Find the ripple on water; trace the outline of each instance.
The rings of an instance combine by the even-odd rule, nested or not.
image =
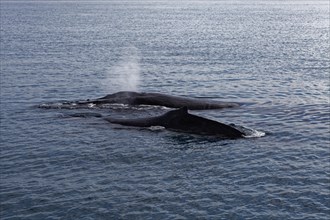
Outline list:
[[[329,199],[329,142],[329,73],[328,69],[329,5],[326,1],[246,1],[242,4],[225,1],[178,1],[156,1],[97,1],[72,2],[40,1],[1,1],[1,81],[0,166],[1,172],[0,189],[1,219],[255,219],[330,219]],[[87,104],[75,105],[62,99],[75,100],[98,97],[119,90],[118,84],[112,83],[120,71],[129,72],[132,66],[123,64],[126,55],[141,71],[141,91],[201,97],[245,103],[238,109],[195,112],[201,116],[227,123],[232,123],[259,131],[265,131],[267,135],[261,138],[244,138],[237,140],[222,140],[212,137],[202,137],[172,132],[131,129],[118,129],[101,119],[92,117],[80,118],[60,117],[83,111],[122,117],[150,116],[168,111],[162,108],[107,105],[99,107]]]

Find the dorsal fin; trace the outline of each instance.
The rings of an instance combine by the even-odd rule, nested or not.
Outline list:
[[[170,111],[164,114],[164,116],[169,117],[167,116],[172,117],[183,116],[188,114],[188,108],[186,107],[181,107],[181,108],[173,110]]]

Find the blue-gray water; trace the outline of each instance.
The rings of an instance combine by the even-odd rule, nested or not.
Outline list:
[[[5,219],[328,219],[330,214],[330,176],[329,61],[329,1],[83,1],[60,2],[52,1],[1,1],[1,93],[0,218]],[[224,101],[237,101],[245,104],[241,108],[225,110],[194,111],[194,113],[226,123],[233,123],[266,132],[265,137],[234,140],[221,140],[159,130],[128,129],[110,124],[100,118],[70,118],[67,114],[82,111],[110,114],[120,117],[135,117],[155,114],[162,110],[150,108],[86,109],[36,108],[40,104],[101,97],[106,94],[135,87],[141,91],[150,91],[193,97],[207,97]]]

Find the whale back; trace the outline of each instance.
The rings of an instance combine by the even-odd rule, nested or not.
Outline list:
[[[106,120],[112,123],[124,125],[129,126],[148,127],[155,126],[162,126],[169,130],[178,131],[182,132],[187,133],[216,136],[226,138],[238,138],[243,136],[243,133],[236,129],[228,125],[215,121],[209,119],[194,115],[188,113],[188,107],[182,107],[182,108],[170,111],[160,116],[147,118],[129,119],[118,119],[106,118]]]
[[[109,117],[104,119],[112,123],[124,125],[129,126],[148,127],[155,126],[159,126],[168,127],[171,122],[179,119],[183,117],[187,114],[187,107],[186,107],[170,111],[160,116],[146,118],[128,119],[114,119]]]
[[[136,103],[136,97],[138,97],[140,93],[136,92],[126,91],[123,91],[107,95],[101,98],[94,100],[90,101],[96,104],[108,104],[117,103],[124,104],[135,105]]]
[[[105,118],[105,120],[111,123],[123,125],[127,126],[146,127],[159,126],[163,126],[161,122],[162,121],[161,116],[159,117],[142,118],[132,119],[117,119],[109,117]]]
[[[236,103],[228,102],[223,102],[212,100],[208,100],[202,99],[185,97],[181,96],[176,96],[158,93],[140,93],[135,97],[134,104],[154,105],[161,106],[163,106],[173,108],[178,108],[187,107],[187,109],[194,110],[214,109],[229,108],[236,107],[240,106]]]
[[[172,111],[165,114],[164,117],[167,117],[167,120],[165,120],[164,127],[170,130],[178,131],[196,134],[209,135],[220,136],[218,137],[235,138],[242,137],[244,133],[228,125],[215,121],[209,119],[194,115],[188,113],[187,106],[178,110]]]
[[[192,110],[215,109],[228,108],[240,106],[237,103],[217,101],[213,100],[208,100],[197,98],[193,98],[163,94],[159,93],[147,93],[143,92],[143,93],[127,91],[122,91],[116,93],[107,95],[101,98],[93,100],[88,100],[87,103],[102,104],[109,104],[116,103],[132,105],[148,105],[163,106],[171,108],[177,108],[186,107]]]

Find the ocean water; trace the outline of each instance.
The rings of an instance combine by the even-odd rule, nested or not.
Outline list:
[[[1,86],[0,219],[206,219],[329,219],[330,213],[330,90],[329,1],[129,1],[0,1],[1,23]],[[190,112],[226,123],[233,123],[267,133],[264,137],[228,140],[184,134],[161,130],[129,128],[112,125],[101,118],[78,118],[68,117],[70,113],[87,112],[130,118],[160,114],[166,110],[160,108],[120,106],[116,108],[61,108],[61,102],[95,98],[121,90],[145,91],[244,103],[241,107],[234,109],[199,111]],[[51,108],[37,108],[46,103],[58,103]]]

